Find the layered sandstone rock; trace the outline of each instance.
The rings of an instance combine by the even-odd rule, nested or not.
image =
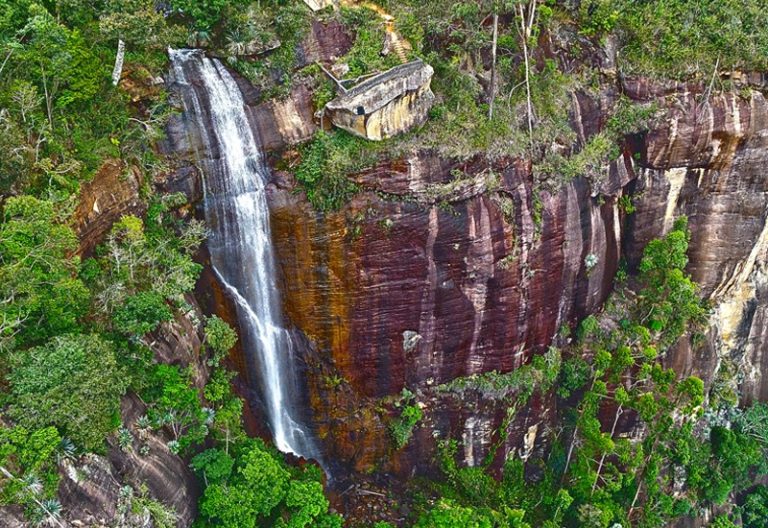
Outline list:
[[[381,140],[395,136],[423,123],[434,101],[434,95],[429,87],[434,70],[429,65],[418,60],[397,66],[363,82],[329,102],[325,108],[326,114],[334,125],[369,140]]]
[[[637,208],[630,237],[626,241],[627,253],[636,260],[643,244],[668,230],[672,217],[687,214],[692,234],[689,270],[714,306],[706,348],[700,354],[683,347],[670,360],[685,373],[693,373],[710,382],[729,383],[738,388],[746,402],[768,399],[768,378],[764,375],[768,337],[765,331],[768,243],[768,182],[764,169],[768,156],[768,103],[763,93],[754,90],[706,95],[700,87],[680,86],[664,92],[649,87],[647,82],[628,83],[628,93],[633,97],[667,103],[671,110],[669,123],[648,134],[643,156],[647,161],[635,188]]]
[[[80,243],[78,252],[82,255],[89,255],[111,230],[113,223],[128,214],[141,215],[145,206],[139,196],[139,190],[142,183],[142,176],[137,167],[126,166],[121,160],[112,160],[104,163],[89,182],[83,184],[80,192],[79,201],[74,216],[75,229]]]
[[[419,151],[349,176],[364,190],[340,211],[328,214],[314,212],[287,173],[276,172],[268,189],[285,312],[289,324],[306,337],[303,366],[316,432],[327,454],[344,471],[386,470],[403,475],[415,470],[429,472],[437,437],[466,439],[465,463],[482,459],[504,417],[505,403],[470,392],[459,400],[435,391],[437,386],[458,376],[515,369],[556,341],[559,330],[598,310],[612,289],[613,275],[623,259],[634,270],[648,241],[669,231],[676,216],[688,215],[692,234],[689,270],[715,308],[706,340],[699,348],[683,341],[666,360],[682,374],[700,375],[708,385],[722,382],[726,364],[740,373],[732,379],[748,400],[768,398],[768,382],[764,380],[768,281],[765,276],[768,202],[768,180],[762,176],[768,156],[768,105],[762,92],[707,94],[704,86],[677,83],[662,85],[625,78],[620,91],[636,101],[657,103],[666,117],[650,132],[629,139],[621,156],[605,166],[601,177],[547,185],[548,191],[535,188],[529,165],[518,160],[486,160],[481,157],[460,164]],[[535,400],[519,414],[500,453],[539,449],[547,435],[555,401]],[[425,420],[405,450],[395,453],[387,426],[397,411],[388,403],[405,387],[415,392],[425,408]],[[576,93],[573,99],[573,125],[582,144],[603,126],[619,93],[609,86],[598,98]],[[312,131],[310,111],[296,111],[297,118],[274,126],[279,116],[265,108],[253,111],[255,129],[267,137],[267,149],[281,149]],[[627,215],[617,200],[624,195],[631,196],[636,212]],[[292,104],[308,110],[308,96],[298,95]]]

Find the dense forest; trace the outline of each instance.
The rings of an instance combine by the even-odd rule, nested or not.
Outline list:
[[[436,392],[491,392],[505,407],[507,426],[529,402],[549,396],[557,401],[557,425],[539,454],[498,458],[508,427],[495,429],[489,455],[471,467],[461,462],[462,438],[440,438],[432,475],[414,475],[385,494],[391,509],[367,516],[344,512],[343,501],[319,465],[283,455],[243,420],[248,412],[238,389],[235,324],[198,303],[208,229],[185,194],[161,186],[178,162],[160,148],[169,121],[184,110],[167,86],[168,48],[201,48],[255,87],[257,103],[285,100],[299,84],[307,88],[317,111],[340,92],[339,83],[318,61],[305,61],[297,50],[314,24],[339,24],[351,37],[349,49],[335,61],[346,66],[339,76],[354,79],[402,63],[398,53],[381,54],[387,31],[377,11],[348,1],[314,12],[300,0],[38,0],[0,0],[0,501],[20,525],[71,526],[68,508],[61,501],[62,479],[79,461],[116,452],[149,457],[154,440],[195,474],[199,488],[194,526],[253,527],[413,526],[418,527],[662,527],[694,516],[716,527],[768,527],[768,404],[741,398],[736,368],[714,385],[672,369],[664,359],[682,340],[693,349],[702,346],[713,309],[688,271],[691,229],[682,214],[664,234],[647,244],[637,267],[618,262],[611,293],[597,312],[561,327],[552,345],[513,371],[486,370],[438,385]],[[572,97],[630,77],[678,85],[701,83],[700,105],[717,92],[749,100],[753,88],[734,81],[726,72],[768,72],[768,11],[761,0],[578,0],[557,2],[548,0],[377,0],[408,45],[401,53],[434,67],[432,86],[436,99],[425,124],[378,143],[327,126],[288,152],[275,166],[291,174],[315,215],[333,214],[364,190],[354,174],[424,150],[451,161],[521,159],[537,192],[553,193],[578,177],[597,184],[606,163],[629,151],[639,165],[647,162],[632,142],[666,118],[666,109],[620,95],[598,131],[582,142],[573,127]],[[182,526],[179,513],[144,486],[121,486],[112,526]],[[86,198],[108,170],[117,182],[135,182],[132,210],[91,236]],[[405,390],[381,402],[394,453],[406,447],[424,419],[417,392]],[[184,319],[201,335],[193,360],[162,357],[158,336]],[[428,199],[450,213],[452,194],[471,177],[456,169],[455,180],[428,188]],[[544,228],[542,201],[534,199],[529,216],[537,237]],[[140,402],[140,417],[126,423],[126,401]],[[635,206],[629,195],[620,197],[621,215],[632,216]],[[515,216],[514,205],[499,192],[499,209]],[[591,253],[583,260],[588,273],[598,262]],[[334,387],[347,382],[327,375],[325,382]],[[493,168],[486,191],[495,192]]]

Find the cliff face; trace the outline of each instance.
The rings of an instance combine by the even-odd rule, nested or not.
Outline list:
[[[766,276],[768,182],[761,174],[768,157],[768,104],[762,92],[745,88],[737,94],[710,93],[698,85],[661,85],[631,79],[622,81],[621,92],[637,102],[655,101],[667,117],[651,131],[629,140],[622,155],[605,167],[601,178],[580,178],[536,189],[529,165],[514,159],[450,162],[423,151],[349,176],[364,190],[340,211],[324,215],[313,211],[288,174],[275,170],[269,196],[285,315],[295,331],[308,338],[304,355],[307,401],[313,409],[316,432],[327,455],[345,470],[428,471],[437,437],[464,438],[466,463],[483,458],[504,416],[505,401],[497,404],[478,393],[447,395],[434,388],[460,375],[516,369],[557,340],[560,328],[598,310],[612,289],[614,275],[623,259],[632,270],[648,241],[667,232],[677,216],[687,214],[692,234],[689,270],[714,308],[705,343],[696,348],[683,341],[666,360],[682,374],[696,374],[710,384],[738,385],[746,400],[768,398],[768,384],[760,377],[765,357],[768,282]],[[310,96],[299,86],[287,102],[255,104],[248,110],[267,150],[280,152],[314,131]],[[393,415],[392,400],[404,387],[417,393],[426,417],[407,448],[394,453],[387,426]],[[516,419],[504,451],[537,449],[555,402],[533,401]],[[608,87],[600,98],[574,97],[574,127],[585,140],[604,123],[619,93]],[[182,158],[191,156],[184,122],[172,126],[167,149]],[[628,215],[618,203],[621,196],[630,195],[636,211]]]
[[[291,192],[293,184],[280,174],[272,195],[273,227],[282,274],[286,316],[316,344],[321,356],[342,381],[342,389],[311,383],[320,437],[326,437],[329,450],[360,469],[377,458],[363,451],[386,453],[390,449],[381,414],[362,418],[359,406],[410,388],[430,402],[430,388],[460,375],[516,368],[551,344],[560,328],[598,310],[609,293],[621,258],[633,269],[648,241],[667,232],[678,215],[688,215],[692,234],[689,270],[714,308],[705,345],[694,349],[683,341],[667,359],[680,373],[700,376],[707,383],[736,384],[747,400],[766,398],[768,387],[761,375],[766,346],[766,220],[768,183],[762,175],[768,144],[768,105],[762,93],[753,90],[747,99],[733,94],[712,94],[702,103],[703,89],[695,86],[656,87],[645,81],[626,81],[622,91],[636,101],[655,101],[669,115],[663,124],[632,142],[634,148],[608,166],[600,183],[578,178],[552,192],[534,191],[529,167],[513,160],[490,163],[480,159],[458,166],[423,153],[377,167],[353,177],[366,190],[340,212],[324,216],[313,213],[306,202]],[[480,452],[466,455],[467,461],[480,455],[504,416],[480,401],[473,412],[443,403],[431,409],[436,434],[471,438]],[[581,129],[592,131],[606,114],[611,97],[602,102],[580,100]],[[429,422],[404,456],[416,467],[433,445]],[[545,412],[518,418],[508,449],[522,447],[527,429],[548,418]],[[631,195],[636,211],[627,215],[617,203],[622,194]],[[341,419],[345,406],[357,420]]]
[[[646,242],[668,229],[673,216],[688,215],[692,235],[689,270],[714,308],[706,346],[698,353],[681,346],[669,361],[681,372],[696,374],[708,381],[737,382],[725,375],[724,360],[732,371],[740,373],[739,390],[747,402],[768,398],[768,380],[763,379],[764,352],[768,347],[764,326],[766,305],[766,256],[768,237],[768,184],[763,168],[768,157],[768,104],[762,92],[742,89],[741,96],[732,93],[709,96],[692,87],[677,87],[667,93],[636,82],[627,86],[628,93],[635,98],[655,97],[659,101],[672,100],[669,123],[647,135],[644,156],[647,164],[639,173],[634,189],[637,207],[625,245],[627,255],[634,260]]]

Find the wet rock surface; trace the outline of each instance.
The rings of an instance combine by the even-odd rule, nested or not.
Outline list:
[[[316,435],[343,472],[389,472],[401,476],[431,471],[437,437],[466,438],[471,448],[461,455],[466,464],[484,457],[507,405],[476,395],[455,401],[433,388],[456,377],[495,370],[512,371],[552,345],[562,325],[572,324],[599,309],[613,288],[613,278],[622,260],[634,270],[648,241],[669,231],[676,217],[687,214],[692,233],[689,270],[714,308],[705,343],[698,348],[682,341],[665,361],[681,373],[699,375],[709,385],[720,375],[724,360],[739,366],[741,389],[747,400],[768,398],[768,384],[762,376],[766,347],[766,216],[768,212],[768,180],[762,176],[768,157],[768,105],[762,92],[705,94],[706,88],[695,84],[657,84],[641,79],[622,79],[621,92],[637,102],[655,102],[667,116],[647,133],[629,138],[622,155],[605,166],[600,175],[536,187],[528,164],[515,160],[472,159],[461,163],[439,158],[428,152],[415,152],[349,176],[363,191],[339,211],[322,215],[312,209],[288,174],[275,170],[268,190],[284,308],[289,323],[309,340],[303,366]],[[543,447],[555,402],[534,400],[515,419],[502,451],[528,452]],[[405,388],[414,391],[425,408],[425,419],[406,448],[395,453],[388,427],[396,413],[388,402]],[[598,97],[574,96],[574,126],[582,141],[600,130],[619,94],[611,87]],[[278,130],[269,147],[278,151],[312,130],[308,111],[282,129],[271,124],[274,117],[256,117],[256,130]],[[636,210],[629,215],[618,201],[629,195]],[[293,103],[304,105],[302,94]]]

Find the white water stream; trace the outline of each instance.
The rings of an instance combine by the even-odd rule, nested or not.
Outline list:
[[[170,50],[174,79],[181,93],[185,109],[185,119],[194,122],[200,134],[205,151],[198,155],[204,174],[204,198],[206,223],[209,231],[208,245],[212,266],[228,293],[237,305],[242,344],[247,358],[250,376],[258,381],[275,444],[279,450],[314,459],[317,454],[310,436],[298,419],[297,388],[290,334],[282,326],[280,295],[275,283],[275,267],[265,188],[269,174],[264,162],[260,146],[249,124],[242,94],[232,75],[217,59],[207,58],[197,50]]]

